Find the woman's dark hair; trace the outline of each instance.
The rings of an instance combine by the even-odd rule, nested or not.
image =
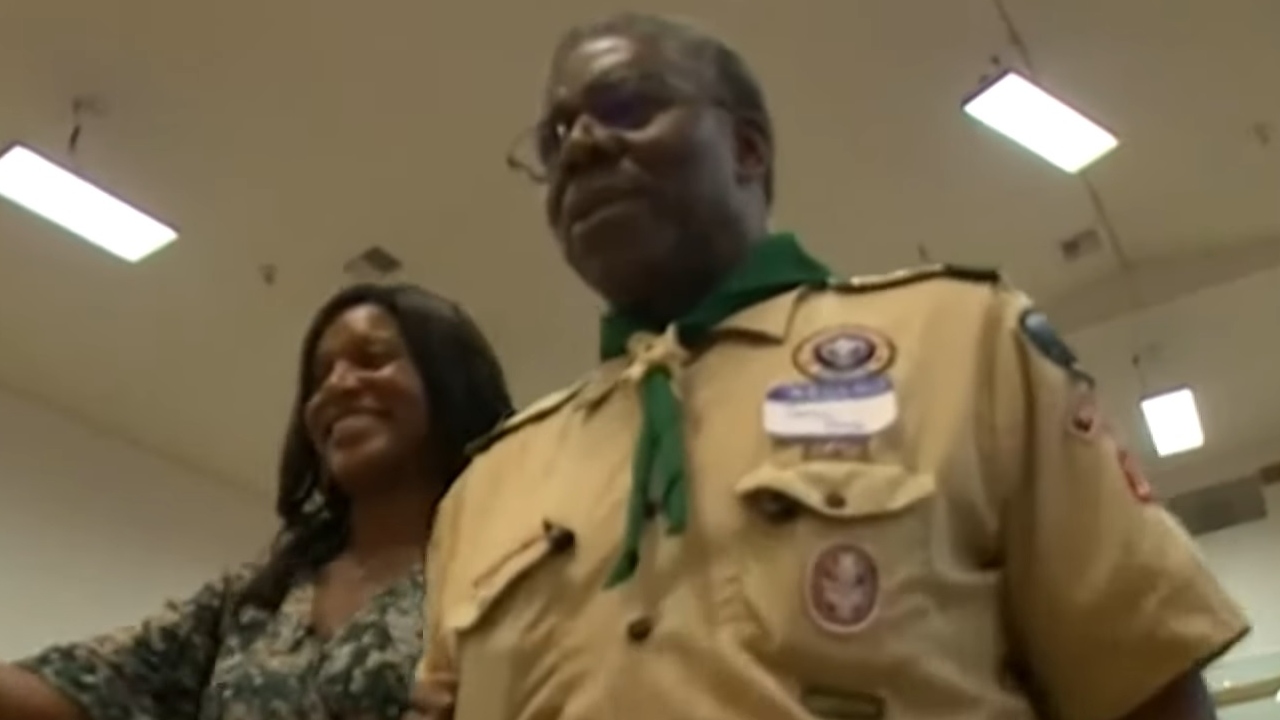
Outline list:
[[[567,55],[587,40],[610,35],[621,36],[662,49],[687,72],[699,81],[703,91],[741,121],[752,124],[772,145],[774,141],[773,122],[759,81],[742,57],[724,41],[689,24],[657,15],[633,12],[622,12],[603,19],[574,27],[562,35],[553,54],[552,68],[558,67]],[[775,192],[773,158],[763,182],[766,201],[772,204]]]
[[[381,285],[359,284],[340,291],[321,307],[311,322],[302,342],[297,388],[280,462],[276,511],[283,524],[266,563],[247,586],[240,602],[272,609],[277,608],[296,579],[312,574],[343,551],[349,535],[349,501],[339,490],[324,482],[322,461],[303,423],[304,409],[318,382],[310,370],[316,345],[327,327],[345,311],[357,305],[376,304],[395,319],[411,360],[426,391],[430,453],[448,487],[468,465],[467,446],[491,430],[514,411],[499,360],[476,323],[456,303],[411,284]]]

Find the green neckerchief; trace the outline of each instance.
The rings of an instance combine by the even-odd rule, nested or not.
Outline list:
[[[628,580],[638,567],[641,537],[648,515],[645,508],[652,507],[665,517],[668,534],[679,534],[685,529],[688,513],[688,495],[681,405],[672,388],[670,370],[660,365],[649,367],[639,382],[643,418],[634,453],[632,485],[622,551],[606,583],[607,589]],[[682,347],[690,348],[704,341],[718,324],[747,307],[803,285],[824,285],[831,277],[829,270],[801,248],[794,234],[774,234],[756,244],[741,264],[688,314],[673,321],[675,334]],[[627,341],[637,332],[662,332],[663,328],[650,327],[612,311],[603,318],[601,329],[601,356],[604,361],[627,354]]]

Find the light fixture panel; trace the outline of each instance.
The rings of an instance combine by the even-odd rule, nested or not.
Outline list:
[[[1035,153],[1066,172],[1077,173],[1119,146],[1117,138],[1105,129],[1016,72],[1008,71],[963,104],[964,112]]]
[[[1143,416],[1157,455],[1164,457],[1200,448],[1205,440],[1194,394],[1190,388],[1181,388],[1142,399],[1140,404]]]
[[[9,147],[0,157],[0,195],[128,262],[137,262],[170,243],[179,236],[175,230],[20,144]]]

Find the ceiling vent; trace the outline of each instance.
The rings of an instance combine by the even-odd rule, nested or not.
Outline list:
[[[1180,520],[1191,535],[1201,535],[1244,523],[1265,519],[1268,513],[1263,488],[1264,484],[1268,484],[1264,477],[1268,472],[1280,479],[1280,465],[1274,465],[1248,476],[1171,497],[1166,503],[1167,508]]]
[[[402,262],[390,252],[381,246],[372,246],[346,262],[343,267],[344,274],[358,282],[368,282],[386,279],[398,272],[403,266]]]
[[[1262,485],[1266,486],[1280,483],[1280,462],[1275,462],[1260,469],[1257,473]]]
[[[1076,234],[1064,240],[1059,243],[1059,251],[1064,260],[1068,262],[1074,262],[1080,259],[1094,254],[1101,250],[1103,246],[1101,234],[1095,229],[1090,228]]]

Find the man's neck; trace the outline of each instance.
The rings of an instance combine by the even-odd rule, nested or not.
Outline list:
[[[681,277],[665,279],[649,298],[621,309],[625,315],[654,328],[664,328],[671,323],[687,315],[722,284],[745,259],[755,244],[766,236],[766,232],[761,230],[752,235],[722,240],[716,245],[723,250],[714,254],[712,260],[701,267],[690,267]]]

